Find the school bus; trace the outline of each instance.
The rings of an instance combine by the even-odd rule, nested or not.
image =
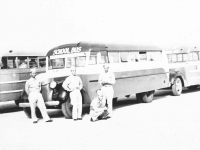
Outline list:
[[[25,83],[30,77],[30,68],[35,67],[39,68],[38,69],[39,73],[45,72],[46,60],[45,54],[43,54],[40,52],[27,52],[16,50],[12,50],[8,51],[0,52],[0,102],[10,101],[15,100],[16,104],[18,105],[20,98],[21,93],[24,89]]]
[[[154,91],[157,89],[163,88],[171,86],[169,79],[169,71],[167,57],[164,50],[156,46],[135,44],[130,45],[124,44],[108,44],[89,42],[78,42],[80,43],[75,43],[58,46],[48,51],[46,57],[46,73],[39,74],[37,77],[42,81],[42,94],[47,108],[61,108],[63,113],[66,118],[72,118],[72,106],[70,102],[69,92],[64,90],[62,87],[63,82],[71,73],[70,67],[75,65],[77,74],[82,80],[83,84],[83,88],[81,91],[83,99],[83,104],[90,104],[92,100],[96,95],[95,91],[101,87],[98,82],[99,74],[104,71],[103,68],[103,64],[108,63],[110,64],[110,68],[114,73],[116,78],[116,82],[113,87],[114,89],[114,101],[120,96],[125,96],[135,94],[139,101],[147,103],[153,101]],[[20,103],[20,107],[28,108],[31,106],[27,102],[27,95],[23,91],[22,96],[24,103]],[[26,114],[31,115],[29,109],[24,109]]]
[[[200,50],[198,47],[180,46],[167,51],[168,61],[169,62],[170,76],[171,82],[175,82],[174,83],[172,86],[171,85],[173,94],[178,96],[181,95],[183,87],[186,87],[191,90],[197,89],[200,83]]]

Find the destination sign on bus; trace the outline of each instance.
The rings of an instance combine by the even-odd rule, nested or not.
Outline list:
[[[68,54],[77,53],[81,52],[81,48],[83,47],[72,47],[70,48],[66,48],[58,49],[53,51],[53,55],[57,55]]]

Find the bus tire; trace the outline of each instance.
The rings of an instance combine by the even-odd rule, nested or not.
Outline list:
[[[136,96],[136,97],[139,102],[148,103],[152,102],[153,100],[155,90],[150,91],[141,93],[137,93]]]
[[[187,87],[189,90],[195,90],[200,86],[198,85],[195,85]]]
[[[70,97],[68,97],[65,103],[64,101],[61,105],[61,108],[62,112],[66,119],[71,119],[72,117],[72,111],[73,107],[70,102]]]
[[[144,103],[149,103],[153,101],[154,93],[156,91],[152,90],[154,91],[150,91],[142,93],[142,96],[141,101]]]
[[[173,85],[172,86],[172,92],[174,96],[180,96],[182,92],[183,87],[182,86],[182,82],[180,78],[178,78],[180,77],[176,78]]]

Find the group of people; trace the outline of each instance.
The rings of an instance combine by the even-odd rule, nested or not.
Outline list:
[[[104,72],[99,75],[99,80],[97,81],[101,84],[101,88],[97,90],[96,89],[97,97],[93,99],[90,105],[90,122],[94,122],[98,120],[111,118],[112,116],[113,106],[112,101],[114,94],[113,86],[111,85],[115,84],[115,77],[114,73],[109,70],[109,65],[104,63],[103,68],[104,66]],[[25,86],[25,90],[28,95],[31,111],[31,117],[33,121],[33,123],[37,123],[38,122],[38,118],[36,116],[36,105],[40,110],[42,115],[46,122],[52,122],[53,120],[48,116],[44,102],[43,98],[40,92],[41,90],[41,83],[36,77],[36,70],[35,68],[30,71],[31,78],[27,81]],[[69,97],[70,95],[71,103],[73,105],[72,114],[73,121],[82,120],[82,97],[81,92],[80,92],[83,87],[82,81],[80,77],[76,75],[76,69],[75,67],[71,67],[71,75],[64,80],[62,87],[66,90],[70,92]]]

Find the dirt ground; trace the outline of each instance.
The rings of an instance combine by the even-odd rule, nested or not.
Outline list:
[[[129,98],[119,98],[118,102],[114,105],[114,111],[113,118],[95,122],[89,122],[89,115],[86,113],[83,114],[83,120],[74,122],[72,119],[65,119],[60,110],[48,110],[48,113],[53,120],[53,123],[47,123],[41,119],[37,124],[33,124],[31,120],[27,118],[21,108],[17,108],[13,102],[0,103],[0,150],[52,150],[59,149],[57,150],[76,149],[99,150],[114,149],[116,150],[121,149],[125,150],[129,149],[140,150],[170,150],[174,149],[189,150],[199,150],[200,148],[200,98],[200,89],[195,91],[191,91],[184,89],[182,96],[172,96],[170,90],[160,90],[156,92],[153,102],[148,104],[142,103],[138,103],[134,95]]]

